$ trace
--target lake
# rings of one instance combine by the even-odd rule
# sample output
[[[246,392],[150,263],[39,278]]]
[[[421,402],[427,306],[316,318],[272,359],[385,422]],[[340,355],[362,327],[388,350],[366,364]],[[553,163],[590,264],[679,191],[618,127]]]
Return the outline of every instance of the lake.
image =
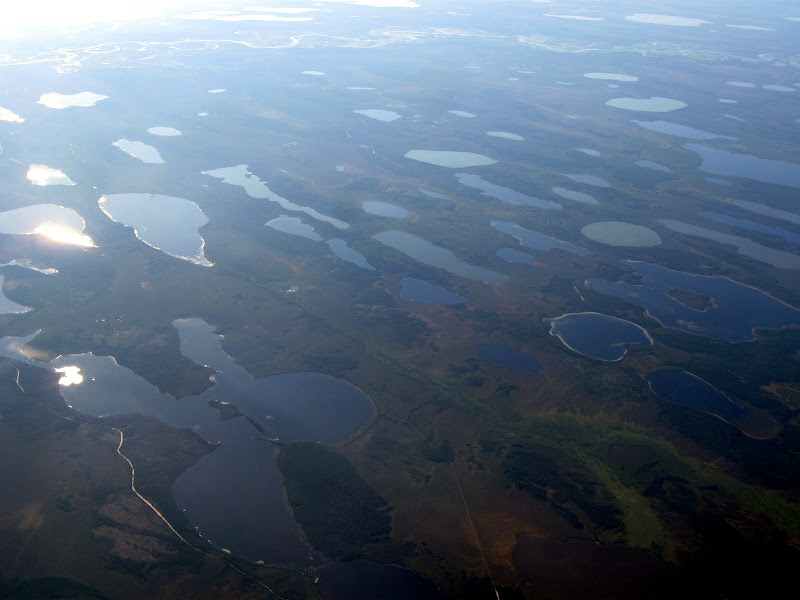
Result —
[[[550,323],[550,334],[558,338],[568,348],[582,355],[605,361],[619,361],[627,354],[627,345],[636,344],[653,345],[653,340],[645,329],[634,323],[611,316],[593,312],[568,313],[556,318],[547,318],[543,321]]]
[[[693,374],[680,370],[667,369],[653,373],[648,380],[649,387],[660,399],[708,412],[728,421],[734,421],[745,416],[746,410],[741,406],[730,400],[727,396],[711,385]]]

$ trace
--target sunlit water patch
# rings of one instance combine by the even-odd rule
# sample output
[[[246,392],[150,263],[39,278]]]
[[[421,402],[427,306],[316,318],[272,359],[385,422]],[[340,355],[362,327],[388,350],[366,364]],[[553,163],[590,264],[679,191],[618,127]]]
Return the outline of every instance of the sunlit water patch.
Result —
[[[466,111],[460,110],[449,110],[448,113],[464,118],[473,118],[477,117],[477,114]]]
[[[157,127],[152,127],[147,130],[149,134],[160,136],[168,137],[179,136],[183,134],[180,130],[170,127],[155,126]]]
[[[717,100],[719,103],[728,104],[738,104],[738,101],[732,99],[722,98],[721,98]]]
[[[733,87],[746,88],[753,88],[758,87],[754,84],[749,82],[745,82],[733,80],[725,82],[726,84]]]
[[[592,157],[598,157],[602,154],[598,151],[593,149],[583,148],[576,148],[576,151]]]
[[[340,239],[332,239],[327,242],[328,245],[337,257],[347,262],[354,264],[363,269],[368,270],[376,270],[366,259],[363,255],[349,247],[345,241]]]
[[[648,130],[688,139],[699,140],[712,140],[717,139],[736,140],[737,138],[720,134],[709,132],[683,125],[662,121],[644,121],[634,120],[634,123]]]
[[[727,421],[735,421],[745,416],[746,410],[717,389],[698,377],[685,371],[677,370],[663,370],[652,374],[648,380],[649,387],[660,399],[686,406],[710,413]]]
[[[381,109],[360,109],[358,110],[353,110],[354,113],[363,115],[374,120],[385,122],[391,122],[401,118],[403,116],[393,111]]]
[[[60,170],[46,166],[47,165],[31,164],[25,176],[32,184],[40,186],[59,185],[71,186],[76,185],[69,177]]]
[[[765,246],[746,238],[724,233],[698,226],[668,219],[659,219],[659,223],[673,231],[682,234],[700,237],[728,245],[732,245],[737,249],[737,253],[778,268],[795,270],[800,269],[800,255],[790,253]]]
[[[661,172],[668,173],[672,170],[670,168],[649,160],[640,160],[635,162],[635,164],[641,167]]]
[[[540,251],[560,250],[569,253],[581,256],[591,254],[588,250],[575,245],[570,242],[559,240],[540,232],[527,229],[522,227],[515,223],[502,221],[491,221],[491,226],[500,231],[512,236],[516,239],[524,246],[533,250]]]
[[[204,240],[198,231],[209,221],[207,217],[196,203],[182,198],[149,193],[106,194],[97,201],[101,209],[111,220],[133,229],[137,238],[147,245],[171,256],[203,266],[213,266],[204,256]]]
[[[490,270],[465,263],[460,260],[449,250],[433,244],[412,234],[396,230],[390,230],[373,236],[377,241],[402,252],[414,260],[427,265],[443,269],[453,274],[473,280],[495,285],[504,283],[508,278],[504,275]]]
[[[592,72],[588,73],[584,73],[584,78],[625,82],[633,82],[638,81],[639,77],[624,74],[597,72]]]
[[[422,188],[418,188],[419,192],[428,197],[433,199],[446,200],[447,198],[446,196],[440,193],[427,190]]]
[[[301,72],[301,74],[313,76],[317,76],[319,77],[324,76],[327,74],[324,72],[313,70],[305,70]]]
[[[767,90],[780,92],[787,93],[792,93],[797,91],[796,88],[781,85],[771,84],[763,85],[762,88]]]
[[[390,218],[403,219],[409,217],[409,211],[402,207],[384,202],[376,201],[368,201],[362,203],[362,209],[369,214]]]
[[[549,13],[543,13],[543,16],[554,18],[558,18],[570,20],[589,21],[603,21],[605,17],[595,17],[580,15],[569,14]]]
[[[641,278],[641,284],[633,284],[626,282],[611,282],[597,278],[586,279],[587,287],[600,293],[611,295],[643,308],[664,326],[728,342],[748,341],[755,339],[754,329],[758,328],[777,329],[792,325],[800,326],[800,311],[758,289],[744,285],[724,277],[698,275],[669,269],[662,266],[644,262],[626,260],[621,261]],[[681,303],[671,290],[681,290],[710,299],[709,305],[701,310]]]
[[[315,241],[321,241],[322,237],[315,232],[313,227],[302,222],[299,218],[280,215],[280,216],[265,223],[266,226],[281,232],[306,238]]]
[[[301,212],[317,220],[326,222],[339,229],[345,229],[349,227],[348,223],[321,213],[310,207],[296,204],[272,191],[265,182],[248,171],[248,165],[238,165],[233,167],[229,167],[201,172],[204,174],[221,180],[225,183],[242,187],[249,197],[260,199],[264,199],[278,204],[285,210]]]
[[[50,204],[39,204],[11,210],[0,213],[0,233],[24,235],[39,235],[56,243],[89,247],[94,247],[94,242],[89,236],[82,233],[85,227],[84,218],[71,208]]]
[[[482,358],[490,361],[500,366],[521,371],[530,374],[539,374],[542,369],[542,365],[531,357],[513,348],[507,346],[495,344],[480,344],[477,348],[479,353]]]
[[[553,187],[552,192],[563,198],[582,203],[592,205],[598,205],[599,203],[596,199],[589,195],[582,192],[571,190],[561,187]]]
[[[108,96],[98,94],[86,91],[81,93],[73,94],[47,93],[42,95],[37,103],[53,109],[63,109],[71,107],[89,107],[93,106],[98,102],[108,98]]]
[[[503,131],[488,131],[486,134],[489,136],[512,140],[517,141],[524,141],[524,137],[517,134]]]
[[[651,247],[661,244],[661,239],[655,231],[646,227],[629,223],[617,221],[591,223],[583,227],[580,232],[590,240],[612,246],[619,247]]]
[[[468,152],[427,150],[412,150],[404,154],[406,158],[433,165],[450,168],[463,168],[479,166],[485,166],[495,164],[497,161],[485,155]]]
[[[20,314],[28,312],[32,310],[32,308],[27,306],[22,305],[15,302],[6,297],[3,291],[4,277],[1,273],[0,276],[0,314]]]
[[[626,20],[642,23],[663,25],[685,27],[697,27],[703,25],[710,24],[710,22],[702,19],[696,18],[678,16],[661,14],[643,13],[636,13],[632,15],[626,16]]]
[[[12,111],[4,107],[0,107],[0,121],[10,122],[23,123],[25,119],[16,114]]]
[[[119,139],[111,144],[127,154],[146,163],[153,164],[163,164],[164,162],[156,148],[140,141],[135,141],[124,139]]]
[[[597,176],[581,174],[565,174],[561,174],[575,182],[596,187],[606,188],[610,188],[611,184],[606,180]]]
[[[699,155],[702,160],[700,170],[711,174],[746,178],[766,183],[771,183],[795,187],[800,187],[800,166],[784,161],[760,158],[752,155],[738,154],[700,144],[690,143],[683,146]]]
[[[662,97],[638,98],[624,97],[609,99],[605,104],[611,107],[632,111],[665,113],[685,108],[688,104],[682,101],[674,99]]]
[[[403,299],[408,301],[420,303],[433,303],[451,305],[467,303],[468,298],[457,293],[444,288],[416,278],[404,277],[400,282],[400,294]]]
[[[736,29],[754,31],[776,31],[775,29],[766,27],[760,26],[741,24],[726,24],[725,27]]]
[[[0,264],[0,267],[6,267],[15,266],[43,274],[48,275],[58,274],[57,268],[47,267],[41,267],[34,265],[30,259],[23,258],[21,259],[14,259],[6,263]]]
[[[226,89],[224,88],[217,88],[209,90],[208,89],[208,93],[213,94],[217,94],[226,92]]]
[[[585,312],[583,313],[568,313],[556,318],[547,318],[543,321],[550,323],[550,334],[556,337],[566,346],[579,354],[600,360],[611,362],[621,360],[627,353],[627,346],[632,344],[653,345],[653,340],[645,329],[632,322],[595,312]]]
[[[747,201],[738,200],[734,200],[733,204],[747,211],[800,225],[800,214],[790,212],[770,207],[766,205]]]
[[[556,202],[526,195],[520,192],[486,181],[480,176],[468,173],[457,173],[456,176],[460,184],[477,189],[481,190],[484,196],[495,198],[516,206],[529,206],[542,209],[551,210],[562,210],[562,206]]]

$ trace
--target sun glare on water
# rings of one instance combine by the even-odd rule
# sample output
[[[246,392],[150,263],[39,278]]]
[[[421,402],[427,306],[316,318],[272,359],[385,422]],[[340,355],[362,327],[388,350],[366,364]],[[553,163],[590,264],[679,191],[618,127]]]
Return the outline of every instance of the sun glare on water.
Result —
[[[56,243],[86,247],[94,247],[95,245],[92,238],[78,231],[64,226],[46,222],[35,228],[32,233],[41,235]]]
[[[53,371],[62,375],[59,379],[58,384],[65,387],[73,385],[77,385],[82,383],[84,378],[80,373],[80,368],[76,366],[64,366],[66,367],[57,368]]]

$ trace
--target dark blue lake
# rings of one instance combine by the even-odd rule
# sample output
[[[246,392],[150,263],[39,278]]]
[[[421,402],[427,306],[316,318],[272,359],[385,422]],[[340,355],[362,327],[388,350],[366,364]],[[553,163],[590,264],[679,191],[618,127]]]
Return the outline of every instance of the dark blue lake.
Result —
[[[572,350],[589,357],[606,361],[618,361],[627,353],[627,345],[632,344],[652,345],[653,342],[646,330],[632,322],[595,312],[584,313],[568,313],[557,318],[543,319],[551,325],[550,334],[559,338],[563,344]]]
[[[469,299],[465,297],[436,285],[418,279],[405,277],[400,281],[401,287],[400,294],[403,299],[414,302],[427,303],[454,304],[459,304],[466,303]]]
[[[711,413],[729,421],[741,418],[747,413],[744,408],[730,400],[727,396],[703,380],[692,374],[679,370],[663,370],[652,374],[648,381],[650,388],[660,399],[665,400]]]

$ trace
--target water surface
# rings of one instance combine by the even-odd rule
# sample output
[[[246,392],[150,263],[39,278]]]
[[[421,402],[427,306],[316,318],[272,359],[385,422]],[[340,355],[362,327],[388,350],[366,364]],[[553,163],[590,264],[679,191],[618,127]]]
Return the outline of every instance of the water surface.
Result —
[[[633,111],[665,113],[685,108],[688,104],[678,100],[661,97],[639,98],[621,97],[608,100],[605,104],[611,107]]]
[[[49,267],[39,267],[33,264],[31,260],[26,258],[14,259],[6,263],[0,264],[0,267],[12,266],[16,266],[46,275],[51,275],[59,273],[57,269]]]
[[[478,166],[485,166],[495,164],[497,161],[485,155],[468,152],[428,150],[411,150],[404,155],[407,158],[432,165],[450,168],[464,168]]]
[[[358,110],[353,110],[354,113],[366,116],[372,119],[384,122],[391,122],[401,118],[403,116],[393,111],[380,109],[360,109]]]
[[[449,250],[433,244],[412,234],[396,230],[390,230],[372,236],[382,243],[404,253],[411,258],[423,264],[440,268],[453,274],[473,280],[496,285],[504,283],[507,279],[505,275],[480,267],[475,266],[461,261]]]
[[[152,127],[147,130],[149,134],[160,136],[168,137],[181,136],[182,132],[180,130],[170,127],[166,127],[158,126],[156,127]]]
[[[464,118],[475,118],[477,115],[473,113],[467,111],[457,110],[449,110],[448,113]]]
[[[711,140],[716,139],[737,140],[735,137],[718,134],[706,131],[683,125],[662,121],[645,121],[633,120],[634,123],[648,130],[688,139],[701,140]]]
[[[37,164],[31,164],[25,176],[32,184],[40,186],[61,185],[71,186],[76,185],[69,177],[60,170],[43,165]]]
[[[113,146],[117,147],[125,153],[146,163],[153,164],[163,164],[164,162],[157,149],[140,141],[133,141],[125,139],[121,139],[112,143]]]
[[[376,201],[368,201],[362,203],[362,209],[369,214],[390,218],[403,219],[407,218],[409,215],[409,211],[402,207],[384,202]]]
[[[456,176],[460,184],[481,190],[484,196],[492,197],[501,200],[506,203],[518,206],[531,206],[537,208],[549,210],[562,210],[562,206],[559,203],[530,196],[514,190],[484,180],[481,176],[468,173],[457,173]]]
[[[656,319],[664,326],[728,342],[749,341],[755,339],[755,328],[778,329],[791,325],[800,326],[800,311],[754,287],[747,286],[724,277],[698,275],[669,269],[662,266],[644,262],[625,260],[621,261],[642,279],[641,285],[622,282],[614,283],[597,278],[586,279],[586,285],[592,290],[617,297],[647,310],[648,314]],[[712,305],[703,311],[684,305],[670,295],[671,289],[678,289],[712,298]]]
[[[597,176],[581,174],[565,174],[561,174],[575,182],[596,187],[606,188],[610,188],[611,184],[606,180]]]
[[[486,133],[488,136],[502,138],[517,141],[524,141],[524,137],[517,134],[503,131],[489,131]]]
[[[789,222],[800,225],[800,214],[790,212],[770,207],[766,205],[747,201],[738,200],[734,200],[733,204],[739,207],[754,213]]]
[[[582,313],[567,313],[557,318],[543,319],[551,325],[550,334],[558,338],[565,346],[578,353],[593,358],[605,361],[617,361],[622,359],[627,352],[627,345],[634,344],[652,345],[653,341],[645,329],[632,322],[595,312],[586,312]]]
[[[779,160],[765,159],[753,155],[739,154],[699,144],[690,143],[683,146],[699,155],[703,161],[699,170],[716,175],[738,177],[745,178],[766,183],[771,183],[794,187],[800,187],[800,165]]]
[[[598,205],[599,203],[596,199],[589,195],[584,193],[560,187],[553,187],[552,190],[555,194],[563,198],[590,205]]]
[[[590,240],[616,247],[651,247],[661,244],[661,237],[654,231],[646,227],[618,221],[592,223],[583,227],[580,232]]]
[[[637,13],[632,15],[626,16],[626,20],[643,23],[684,27],[695,27],[707,24],[711,24],[711,22],[702,19],[696,18],[678,16],[661,14],[643,13]]]
[[[654,162],[649,160],[639,160],[634,163],[638,166],[661,172],[667,173],[671,171],[671,169],[667,167]]]
[[[315,232],[313,227],[302,222],[299,218],[280,215],[280,216],[265,223],[266,226],[281,232],[306,238],[315,241],[321,241],[322,237]]]
[[[98,102],[108,98],[108,96],[98,94],[86,91],[74,94],[46,93],[41,96],[37,103],[53,109],[63,109],[71,107],[89,107],[93,106]]]
[[[656,372],[651,375],[648,380],[649,387],[660,399],[697,409],[713,414],[727,421],[737,420],[745,416],[746,412],[744,408],[731,400],[724,394],[717,389],[698,377],[685,371],[668,369]]]
[[[364,256],[355,250],[349,247],[345,241],[340,239],[332,239],[327,242],[328,245],[337,257],[345,261],[356,265],[366,270],[375,270],[375,268],[368,262]]]
[[[6,297],[3,291],[4,277],[1,273],[0,276],[0,314],[20,314],[28,312],[32,310],[32,308],[17,303]]]
[[[26,120],[12,111],[4,107],[0,107],[0,121],[11,122],[22,123]]]
[[[468,298],[449,290],[422,280],[408,277],[406,277],[400,280],[400,292],[401,296],[404,300],[421,303],[458,304],[466,303]]]
[[[794,244],[800,245],[800,235],[781,228],[766,225],[745,219],[734,218],[724,214],[708,211],[704,211],[697,214],[700,216],[716,222],[751,231],[762,233],[769,235],[780,237]]]
[[[697,236],[724,244],[734,246],[739,254],[773,266],[778,268],[800,270],[800,255],[790,253],[765,246],[747,238],[724,233],[698,226],[668,219],[659,219],[659,223],[676,232],[687,235]]]
[[[312,218],[329,223],[339,229],[345,229],[349,227],[348,223],[321,213],[312,208],[296,204],[272,191],[265,182],[248,171],[248,165],[241,164],[236,166],[223,168],[202,172],[203,174],[220,179],[225,183],[242,187],[249,197],[260,199],[264,199],[278,204],[285,210],[304,213]]]
[[[137,238],[144,243],[171,256],[203,266],[209,267],[213,264],[204,257],[204,240],[198,231],[209,221],[207,217],[196,203],[186,199],[158,194],[136,193],[128,194],[110,194],[101,197],[98,202],[101,209],[111,220],[132,228]]]
[[[85,222],[82,216],[70,208],[52,204],[38,204],[0,212],[0,233],[6,234],[29,235],[36,234],[44,237],[56,243],[89,247],[94,247],[94,242],[89,236],[82,233],[85,227]]]
[[[591,254],[588,250],[575,245],[570,242],[559,240],[540,232],[526,229],[515,223],[502,221],[491,221],[492,227],[517,239],[522,245],[534,250],[541,251],[559,250],[581,256]]]

